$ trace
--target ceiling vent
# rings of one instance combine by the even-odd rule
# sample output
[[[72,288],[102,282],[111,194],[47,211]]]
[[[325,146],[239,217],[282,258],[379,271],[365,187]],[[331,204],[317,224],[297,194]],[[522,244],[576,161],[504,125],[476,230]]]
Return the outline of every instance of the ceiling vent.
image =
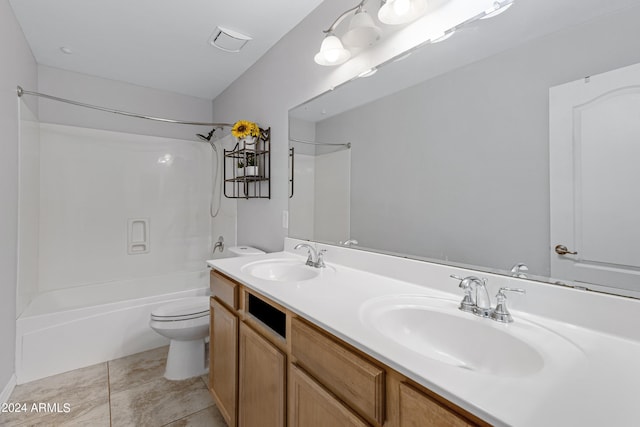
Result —
[[[209,39],[210,44],[226,52],[238,53],[248,41],[252,40],[252,38],[238,32],[220,27],[216,27],[216,29]]]

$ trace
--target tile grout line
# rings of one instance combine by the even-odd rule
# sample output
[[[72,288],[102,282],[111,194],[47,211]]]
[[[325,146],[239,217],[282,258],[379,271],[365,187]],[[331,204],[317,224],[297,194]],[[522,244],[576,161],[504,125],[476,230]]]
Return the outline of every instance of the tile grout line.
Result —
[[[110,427],[113,427],[112,416],[111,393],[110,384],[110,364],[108,360],[107,362],[107,379],[108,399],[109,419],[110,423]]]

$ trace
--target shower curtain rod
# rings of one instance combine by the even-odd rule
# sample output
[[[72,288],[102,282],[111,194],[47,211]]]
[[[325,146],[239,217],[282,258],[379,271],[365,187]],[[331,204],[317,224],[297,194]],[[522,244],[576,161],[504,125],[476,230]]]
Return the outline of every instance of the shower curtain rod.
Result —
[[[17,86],[17,93],[18,97],[22,97],[24,95],[30,95],[45,98],[78,106],[116,114],[137,118],[168,123],[202,126],[225,127],[233,127],[233,124],[223,123],[197,122],[176,120],[149,116],[103,107],[93,105],[70,100],[58,97],[37,92],[24,90],[21,86]]]
[[[351,148],[351,144],[350,142],[344,143],[331,143],[319,142],[302,140],[294,138],[289,138],[290,141],[306,144],[313,145],[319,145],[340,146],[344,146],[347,148]]]

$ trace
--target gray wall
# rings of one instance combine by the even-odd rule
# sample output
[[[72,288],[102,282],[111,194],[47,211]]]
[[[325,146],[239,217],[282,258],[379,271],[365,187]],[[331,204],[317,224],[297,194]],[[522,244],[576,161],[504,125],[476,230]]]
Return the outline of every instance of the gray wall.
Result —
[[[459,69],[393,95],[319,123],[316,130],[318,140],[346,140],[352,142],[352,161],[351,234],[362,246],[483,266],[505,269],[518,262],[526,262],[535,274],[549,275],[549,246],[548,89],[553,86],[634,63],[640,62],[640,27],[635,16],[626,12],[531,42],[521,47]]]
[[[5,388],[14,373],[17,263],[18,179],[18,103],[15,89],[18,84],[26,88],[37,88],[37,69],[35,61],[7,0],[1,0],[0,5],[0,129],[2,154],[0,158],[0,367],[0,393]],[[35,105],[30,106],[36,112]]]
[[[38,65],[38,84],[40,92],[84,103],[151,116],[189,121],[211,122],[212,116],[212,100],[194,97],[102,78],[40,65]],[[111,114],[40,98],[39,104],[40,112],[40,120],[44,122],[146,135],[192,140],[196,140],[195,133],[208,133],[212,128],[162,123]]]
[[[285,36],[244,74],[214,100],[214,120],[235,122],[240,119],[250,120],[272,128],[271,179],[271,200],[258,199],[238,201],[238,243],[251,244],[268,251],[282,250],[287,230],[282,225],[282,212],[288,208],[288,110],[352,78],[375,64],[381,63],[409,48],[415,39],[387,37],[353,60],[338,67],[319,67],[313,60],[314,53],[318,51],[323,37],[323,29],[345,10],[345,0],[326,0]],[[420,25],[420,19],[411,25]]]

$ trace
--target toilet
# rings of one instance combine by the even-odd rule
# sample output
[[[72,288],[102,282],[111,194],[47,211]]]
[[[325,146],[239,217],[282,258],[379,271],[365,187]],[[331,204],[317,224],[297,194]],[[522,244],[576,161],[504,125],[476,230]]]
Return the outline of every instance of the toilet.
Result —
[[[181,380],[205,374],[207,370],[207,362],[205,358],[205,339],[209,334],[209,296],[200,296],[176,300],[156,308],[151,312],[150,327],[159,334],[171,340],[164,377],[170,380]]]
[[[210,301],[210,296],[199,296],[175,300],[160,306],[152,310],[149,325],[154,331],[163,336],[170,339],[170,347],[164,377],[170,380],[181,380],[206,374],[208,370],[208,362],[205,356],[205,340],[209,335],[210,315],[209,317]],[[265,252],[249,246],[236,246],[228,249],[232,256],[248,256],[260,254],[264,254]]]

